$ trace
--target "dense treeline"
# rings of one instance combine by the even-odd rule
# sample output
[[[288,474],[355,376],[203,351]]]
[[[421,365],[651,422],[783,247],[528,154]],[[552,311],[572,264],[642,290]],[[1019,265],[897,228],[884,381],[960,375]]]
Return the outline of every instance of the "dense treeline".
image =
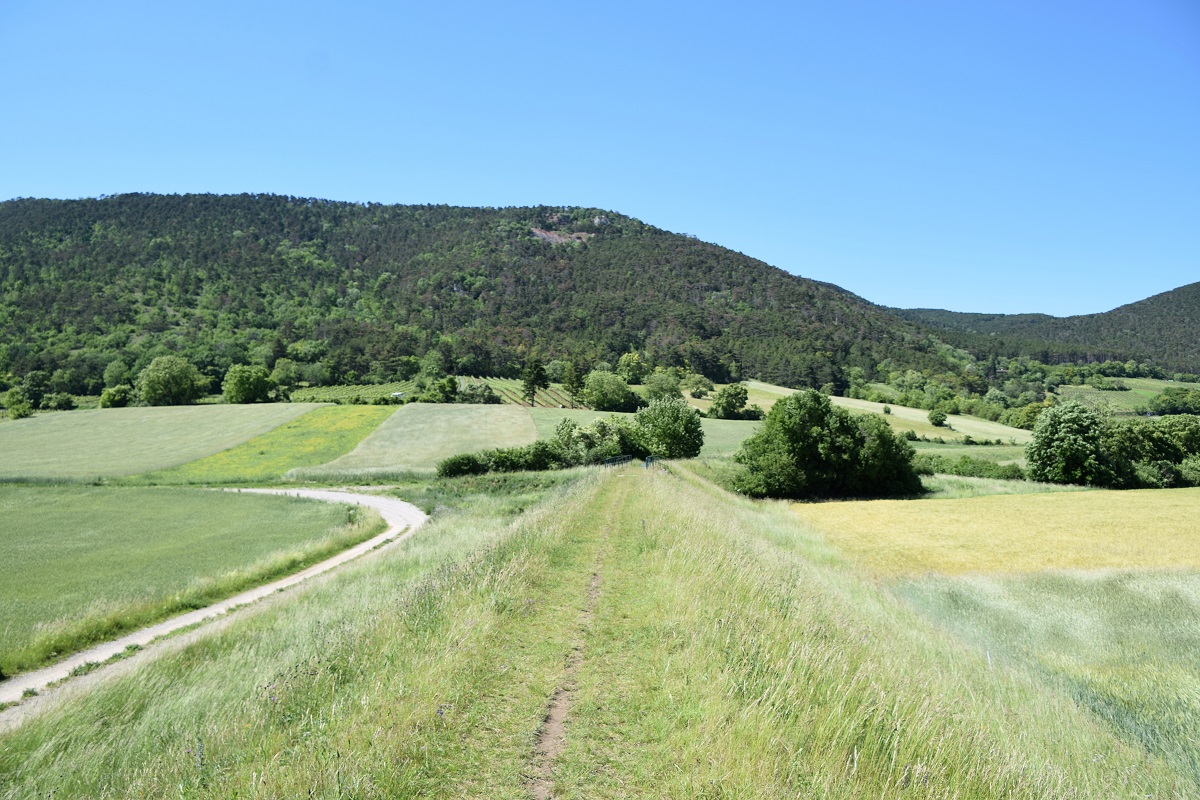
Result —
[[[1200,327],[1200,286],[1198,282],[1102,313],[1061,318],[1038,314],[1004,315],[962,313],[929,309],[895,310],[902,317],[947,331],[949,340],[981,355],[1026,356],[1048,363],[1081,362],[1152,358],[1168,371],[1200,372],[1200,338],[1195,334]]]
[[[799,278],[733,251],[661,230],[615,213],[592,209],[361,205],[291,197],[134,194],[74,201],[24,199],[0,203],[0,376],[10,383],[33,371],[47,373],[52,391],[94,394],[139,373],[157,356],[176,354],[195,364],[216,387],[233,364],[273,365],[286,357],[310,385],[407,378],[433,352],[450,373],[516,376],[530,357],[567,359],[586,368],[636,349],[655,366],[685,366],[720,382],[750,375],[790,386],[846,386],[849,367],[874,378],[879,363],[934,372],[947,369],[939,344],[920,328],[833,286]]]

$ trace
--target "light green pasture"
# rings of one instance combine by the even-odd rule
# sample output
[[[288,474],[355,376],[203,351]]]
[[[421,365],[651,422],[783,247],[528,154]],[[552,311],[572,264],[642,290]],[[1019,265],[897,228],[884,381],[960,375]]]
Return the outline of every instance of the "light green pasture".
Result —
[[[315,404],[211,405],[83,410],[40,415],[0,426],[0,480],[85,480],[94,478],[122,476],[171,467],[226,450],[315,409]]]
[[[1096,408],[1119,414],[1130,414],[1146,404],[1167,387],[1200,388],[1200,384],[1186,383],[1145,378],[1122,378],[1113,380],[1120,380],[1129,388],[1125,391],[1103,391],[1087,385],[1062,385],[1055,391],[1063,400],[1075,400]]]
[[[991,576],[928,579],[903,583],[898,591],[927,616],[986,653],[998,668],[1027,667],[1107,722],[1130,741],[1163,758],[1200,786],[1200,626],[1200,573],[1193,570],[1159,571],[1052,572],[1014,578]]]
[[[34,667],[57,653],[62,655],[177,612],[196,608],[274,576],[287,573],[352,544],[371,532],[367,526],[342,529],[359,511],[342,506],[292,498],[187,489],[158,488],[0,485],[0,602],[0,669],[7,672]]]
[[[531,443],[537,438],[537,431],[527,409],[511,405],[458,405],[414,403],[402,406],[351,452],[320,467],[296,470],[290,474],[300,477],[348,475],[411,471],[432,471],[441,460],[451,455],[499,447],[519,446]]]
[[[268,432],[219,453],[169,469],[150,473],[131,479],[139,483],[178,484],[254,483],[275,481],[289,470],[320,465],[346,454],[374,430],[397,409],[390,406],[368,406],[350,405],[319,407]]]

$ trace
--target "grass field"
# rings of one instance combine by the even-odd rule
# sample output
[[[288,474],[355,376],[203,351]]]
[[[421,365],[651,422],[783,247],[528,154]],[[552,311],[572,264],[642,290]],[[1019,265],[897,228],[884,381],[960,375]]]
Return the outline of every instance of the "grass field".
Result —
[[[1121,380],[1129,389],[1125,391],[1103,391],[1087,385],[1062,385],[1055,392],[1064,400],[1074,400],[1118,414],[1133,414],[1138,407],[1144,406],[1164,389],[1169,387],[1200,388],[1200,384],[1186,383],[1145,378],[1122,378]]]
[[[274,481],[290,470],[324,464],[348,453],[397,410],[390,406],[365,406],[351,405],[319,407],[270,431],[219,453],[169,469],[144,474],[130,480],[141,483],[178,484],[260,483]]]
[[[1031,439],[1031,432],[970,416],[952,415],[948,417],[948,427],[935,427],[928,420],[928,411],[892,405],[890,414],[883,414],[884,404],[851,398],[829,397],[833,404],[854,412],[879,414],[898,434],[912,429],[917,435],[933,439],[939,437],[949,441],[959,441],[966,435],[978,440],[982,439],[993,440],[998,438],[1007,443],[1025,444]],[[776,401],[792,394],[797,390],[752,380],[746,382],[749,405],[757,404],[765,411],[769,411]],[[700,400],[689,398],[689,402],[702,410],[706,410],[712,404],[709,399]]]
[[[1200,571],[1146,572],[1121,570],[1096,573],[1042,573],[1014,578],[983,576],[904,582],[897,591],[927,616],[988,653],[997,664],[1027,666],[1051,685],[1061,686],[1083,706],[1118,729],[1125,738],[1162,757],[1200,784],[1200,627]]]
[[[352,480],[353,476],[411,471],[432,472],[439,461],[451,455],[491,448],[529,444],[538,437],[528,410],[510,405],[449,405],[417,403],[402,406],[351,452],[320,467],[298,469],[289,474],[297,478],[338,479],[339,474]]]
[[[1067,695],[1006,668],[990,670],[984,656],[926,621],[871,580],[862,580],[781,504],[753,504],[663,472],[625,469],[590,473],[514,520],[486,496],[436,520],[406,544],[293,594],[176,653],[166,654],[0,737],[0,773],[11,796],[95,797],[116,786],[125,796],[526,797],[548,791],[559,797],[785,797],[1089,798],[1186,796],[1196,785],[1137,744],[1126,742]],[[549,707],[565,715],[565,738],[551,755],[539,745]]]
[[[969,498],[960,500],[889,500],[794,504],[793,511],[856,562],[884,576],[977,573],[1020,573],[1052,569],[1200,568],[1200,549],[1196,540],[1196,521],[1200,516],[1200,488],[1163,490],[1062,492]]]
[[[0,480],[81,480],[128,475],[171,467],[226,450],[313,410],[314,405],[298,404],[228,405],[106,409],[64,412],[41,415],[0,426]]]
[[[36,666],[50,659],[174,613],[195,608],[316,561],[368,537],[377,529],[374,523],[347,525],[364,512],[328,504],[287,498],[182,489],[61,486],[0,486],[0,564],[0,670],[9,673]]]
[[[968,445],[948,443],[942,444],[931,442],[916,441],[909,444],[919,453],[926,453],[939,455],[951,459],[956,459],[963,456],[1005,464],[1013,463],[1025,466],[1025,445]]]

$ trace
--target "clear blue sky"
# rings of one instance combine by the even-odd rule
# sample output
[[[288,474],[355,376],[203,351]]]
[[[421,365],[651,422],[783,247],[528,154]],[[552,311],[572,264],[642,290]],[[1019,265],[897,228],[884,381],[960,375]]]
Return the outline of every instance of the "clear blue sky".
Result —
[[[1200,280],[1200,0],[863,0],[761,3],[556,2],[77,2],[0,0],[0,197],[74,198],[126,192],[265,192],[357,201],[475,205],[578,205],[608,208],[747,253],[796,274],[837,284],[880,304],[994,312],[1090,313]]]

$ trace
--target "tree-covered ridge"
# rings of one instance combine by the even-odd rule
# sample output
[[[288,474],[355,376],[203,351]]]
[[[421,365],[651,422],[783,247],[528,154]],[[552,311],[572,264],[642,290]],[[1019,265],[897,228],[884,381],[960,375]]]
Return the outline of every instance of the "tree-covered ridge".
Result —
[[[956,343],[974,350],[983,350],[1006,355],[1028,355],[1047,362],[1058,356],[1074,361],[1138,358],[1152,358],[1167,370],[1200,371],[1200,281],[1103,313],[1060,318],[1038,314],[1002,315],[962,313],[930,309],[895,310],[897,314],[912,321],[955,332],[950,338]]]
[[[949,368],[938,343],[917,327],[835,286],[798,278],[747,256],[599,209],[363,205],[292,197],[134,194],[74,201],[23,199],[0,204],[0,377],[44,370],[63,391],[97,393],[106,369],[118,358],[133,375],[160,354],[180,354],[218,382],[232,363],[272,364],[284,355],[305,367],[305,378],[316,383],[393,378],[415,358],[438,350],[449,372],[516,376],[528,357],[573,359],[587,366],[638,349],[656,366],[686,365],[719,381],[749,375],[792,386],[844,385],[846,368],[857,367],[873,376],[879,363],[939,371]]]

